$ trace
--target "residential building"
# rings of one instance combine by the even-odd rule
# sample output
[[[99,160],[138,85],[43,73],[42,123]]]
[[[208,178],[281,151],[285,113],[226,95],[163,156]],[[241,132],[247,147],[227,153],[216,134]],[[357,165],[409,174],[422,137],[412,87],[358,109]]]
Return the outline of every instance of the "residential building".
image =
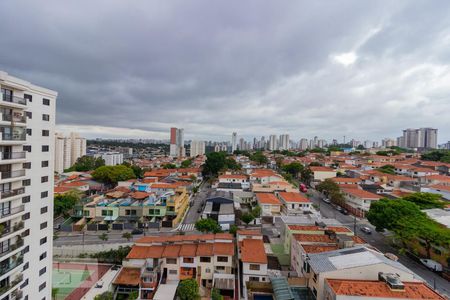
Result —
[[[414,148],[437,149],[437,129],[429,128],[422,128],[418,129],[407,129],[403,130],[403,146],[407,148]]]
[[[113,283],[114,292],[118,294],[128,294],[133,290],[139,292],[139,299],[153,299],[155,294],[162,290],[166,291],[165,297],[174,298],[178,281],[191,278],[196,280],[199,284],[201,294],[205,294],[205,289],[217,288],[222,295],[234,298],[236,269],[234,257],[235,253],[235,243],[231,234],[206,234],[202,235],[151,236],[143,237],[137,241],[123,262],[123,267]]]
[[[231,146],[231,153],[235,153],[233,152],[237,150],[237,133],[235,132],[232,133]]]
[[[278,145],[277,136],[275,135],[270,135],[269,138],[269,147],[268,147],[270,151],[278,150]]]
[[[77,160],[79,158],[86,155],[86,139],[80,137],[77,133],[71,132],[69,137],[65,137],[62,133],[55,133],[55,158],[54,160],[55,172],[62,173],[66,169],[70,168]]]
[[[105,165],[108,166],[112,166],[119,165],[123,163],[123,154],[118,152],[106,152],[108,153],[95,154],[94,157],[100,157],[105,161]]]
[[[288,150],[290,149],[289,140],[290,142],[289,135],[287,134],[281,134],[279,138],[279,145],[278,149],[281,150]]]
[[[250,187],[249,176],[241,174],[234,174],[226,173],[228,174],[219,175],[219,179],[218,188],[224,187],[228,184],[237,184],[240,186],[239,189],[249,189]]]
[[[204,155],[205,153],[205,142],[203,141],[197,141],[193,140],[195,141],[191,141],[190,148],[190,155],[191,157],[195,157],[199,155]]]
[[[277,197],[280,199],[283,204],[283,212],[285,215],[289,215],[293,216],[298,215],[302,215],[306,213],[310,213],[312,209],[312,203],[309,199],[298,192],[276,192]]]
[[[1,113],[0,126],[1,137],[0,142],[1,155],[0,164],[0,205],[2,210],[0,223],[2,230],[0,237],[1,248],[0,269],[0,287],[2,291],[1,299],[17,299],[21,298],[36,299],[51,299],[52,282],[53,204],[55,113],[57,92],[34,85],[29,82],[9,75],[0,71],[0,82],[1,90],[0,109]]]
[[[170,156],[173,157],[185,157],[184,138],[184,129],[180,129],[172,127],[170,130]]]
[[[282,205],[281,201],[273,194],[271,193],[256,193],[255,195],[257,203],[261,207],[262,211],[261,215],[264,216],[277,216],[281,215]]]
[[[210,198],[206,200],[205,206],[202,213],[201,218],[205,219],[208,218],[214,219],[221,226],[222,230],[229,230],[231,225],[235,224],[234,200],[221,197],[213,197],[215,198]]]
[[[333,169],[328,167],[318,166],[311,166],[310,169],[313,173],[313,180],[316,181],[323,181],[323,180],[336,177],[337,172]]]
[[[342,192],[345,198],[345,207],[348,211],[357,216],[364,217],[369,210],[372,202],[381,199],[382,197],[378,195],[361,189],[355,188],[342,188]]]
[[[302,138],[299,143],[299,149],[303,151],[308,149],[308,140],[306,138]]]

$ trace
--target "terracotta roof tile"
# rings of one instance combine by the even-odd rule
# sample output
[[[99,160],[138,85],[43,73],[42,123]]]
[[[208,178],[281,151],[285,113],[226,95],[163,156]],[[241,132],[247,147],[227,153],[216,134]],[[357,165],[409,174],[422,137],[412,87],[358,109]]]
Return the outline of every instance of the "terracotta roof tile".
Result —
[[[197,245],[195,244],[184,244],[182,245],[181,246],[181,250],[180,248],[179,256],[184,257],[192,257],[196,256],[197,250]]]
[[[310,203],[310,200],[306,197],[299,193],[295,192],[280,192],[279,195],[285,202],[305,203]]]
[[[334,240],[332,240],[328,235],[322,234],[293,234],[294,239],[301,243],[304,242],[308,242],[327,243],[332,243],[336,241]]]
[[[129,259],[136,259],[157,258],[161,258],[165,247],[163,246],[156,245],[148,246],[140,246],[134,245],[129,253],[126,258]]]
[[[234,248],[234,243],[229,243],[215,242],[214,245],[214,255],[222,255],[233,256],[235,247]]]
[[[214,254],[214,247],[213,243],[201,243],[203,244],[198,244],[197,249],[196,255],[199,256],[213,256]]]
[[[336,250],[337,250],[340,248],[336,245],[302,245],[302,247],[306,253],[319,253],[331,251]]]
[[[268,260],[267,259],[267,255],[266,255],[263,241],[259,239],[244,239],[241,244],[240,250],[241,254],[241,258],[242,262],[247,263],[254,263],[267,264]]]
[[[115,286],[116,285],[130,285],[135,286],[139,285],[140,281],[140,276],[141,272],[140,268],[131,268],[123,267],[120,272],[114,281]]]
[[[179,257],[179,253],[181,248],[181,245],[167,245],[164,250],[162,254],[162,257],[171,257],[169,258]]]
[[[281,203],[279,199],[273,194],[269,193],[256,193],[256,197],[258,202],[262,204],[281,205]]]
[[[378,200],[383,197],[378,195],[364,190],[356,189],[342,189],[344,193],[346,193],[355,197],[368,200]]]

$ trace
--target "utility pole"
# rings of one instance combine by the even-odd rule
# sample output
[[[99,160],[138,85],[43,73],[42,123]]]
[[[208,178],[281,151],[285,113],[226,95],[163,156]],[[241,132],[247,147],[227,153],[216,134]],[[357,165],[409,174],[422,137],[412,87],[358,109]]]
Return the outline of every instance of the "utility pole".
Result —
[[[356,217],[354,214],[354,234],[357,235],[356,224]]]

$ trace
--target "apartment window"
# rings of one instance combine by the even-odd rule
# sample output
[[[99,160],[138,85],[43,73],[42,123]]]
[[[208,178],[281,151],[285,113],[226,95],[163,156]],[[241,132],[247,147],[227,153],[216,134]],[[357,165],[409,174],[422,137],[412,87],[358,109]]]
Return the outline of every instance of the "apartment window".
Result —
[[[25,112],[25,114],[28,119],[32,119],[32,112],[27,112],[29,111]]]
[[[47,237],[43,237],[45,238],[41,238],[40,241],[40,245],[42,245],[46,243],[47,241]]]
[[[217,259],[218,262],[228,262],[228,257],[226,256],[218,256]]]
[[[22,220],[28,220],[30,217],[30,213],[27,213],[22,216]]]
[[[47,222],[44,222],[40,224],[40,229],[42,230],[46,228],[47,228]]]
[[[28,229],[24,231],[21,235],[22,237],[26,237],[29,236],[30,232],[30,230]]]
[[[250,270],[260,270],[260,265],[256,264],[250,264],[249,267]]]
[[[46,282],[42,283],[39,287],[39,291],[41,291],[46,288]]]
[[[41,261],[47,257],[47,253],[45,252],[41,254],[39,258],[40,260]]]
[[[50,120],[50,116],[47,114],[43,114],[42,116],[42,120],[45,121],[49,121]]]
[[[183,259],[183,263],[187,263],[191,264],[194,263],[194,258],[190,257],[184,257]]]
[[[29,252],[29,246],[27,246],[23,249],[22,253],[25,254]]]
[[[44,198],[48,197],[48,191],[43,191],[45,192],[41,192],[41,199]]]
[[[44,183],[49,181],[49,177],[47,176],[42,176],[41,179],[41,183]]]
[[[210,263],[211,261],[211,257],[200,257],[200,262],[206,263]]]
[[[23,271],[27,270],[29,267],[29,262],[26,262],[23,267]]]
[[[23,204],[31,202],[30,201],[31,197],[29,196],[26,196],[22,197],[22,202]]]
[[[259,277],[250,276],[249,279],[249,281],[252,281],[259,282]]]
[[[205,268],[205,273],[211,273],[211,269],[209,268]]]
[[[42,161],[41,163],[41,167],[48,167],[49,165],[49,161]]]
[[[32,102],[32,95],[26,94],[24,94],[24,99],[25,99],[30,102]]]
[[[20,286],[21,289],[25,288],[28,284],[29,282],[28,277]]]
[[[43,105],[45,105],[49,106],[50,104],[50,100],[45,98],[43,98]]]
[[[102,216],[111,216],[113,215],[113,211],[111,210],[102,210]]]
[[[43,207],[40,209],[40,213],[43,214],[48,212],[48,206],[44,206],[46,207]]]
[[[27,180],[23,180],[22,183],[23,186],[30,186],[31,184],[31,179],[25,179]]]
[[[49,145],[42,145],[42,152],[49,152]]]
[[[29,136],[33,135],[32,134],[32,129],[31,128],[27,128],[26,130],[26,134]]]
[[[24,145],[23,147],[23,151],[30,152],[31,152],[31,145]]]
[[[313,273],[313,281],[316,282],[317,282],[317,274]]]
[[[220,271],[224,271],[225,269],[225,267],[223,266],[216,266],[216,270]]]
[[[31,169],[31,162],[26,162],[28,163],[23,163],[23,168],[26,169]]]
[[[39,276],[41,276],[46,273],[46,267],[42,268],[39,272]]]
[[[177,274],[177,270],[169,270],[169,274],[174,275],[176,275]]]
[[[42,136],[49,136],[49,130],[42,130]]]
[[[177,264],[177,259],[175,258],[166,258],[166,263],[169,264]]]

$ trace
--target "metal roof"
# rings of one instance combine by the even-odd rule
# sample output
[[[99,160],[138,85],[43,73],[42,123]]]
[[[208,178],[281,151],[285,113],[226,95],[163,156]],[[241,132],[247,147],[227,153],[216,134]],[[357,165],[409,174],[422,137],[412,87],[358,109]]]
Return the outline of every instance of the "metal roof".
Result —
[[[270,279],[274,293],[274,296],[276,300],[293,300],[295,299],[290,289],[286,278],[284,277],[270,277]]]

